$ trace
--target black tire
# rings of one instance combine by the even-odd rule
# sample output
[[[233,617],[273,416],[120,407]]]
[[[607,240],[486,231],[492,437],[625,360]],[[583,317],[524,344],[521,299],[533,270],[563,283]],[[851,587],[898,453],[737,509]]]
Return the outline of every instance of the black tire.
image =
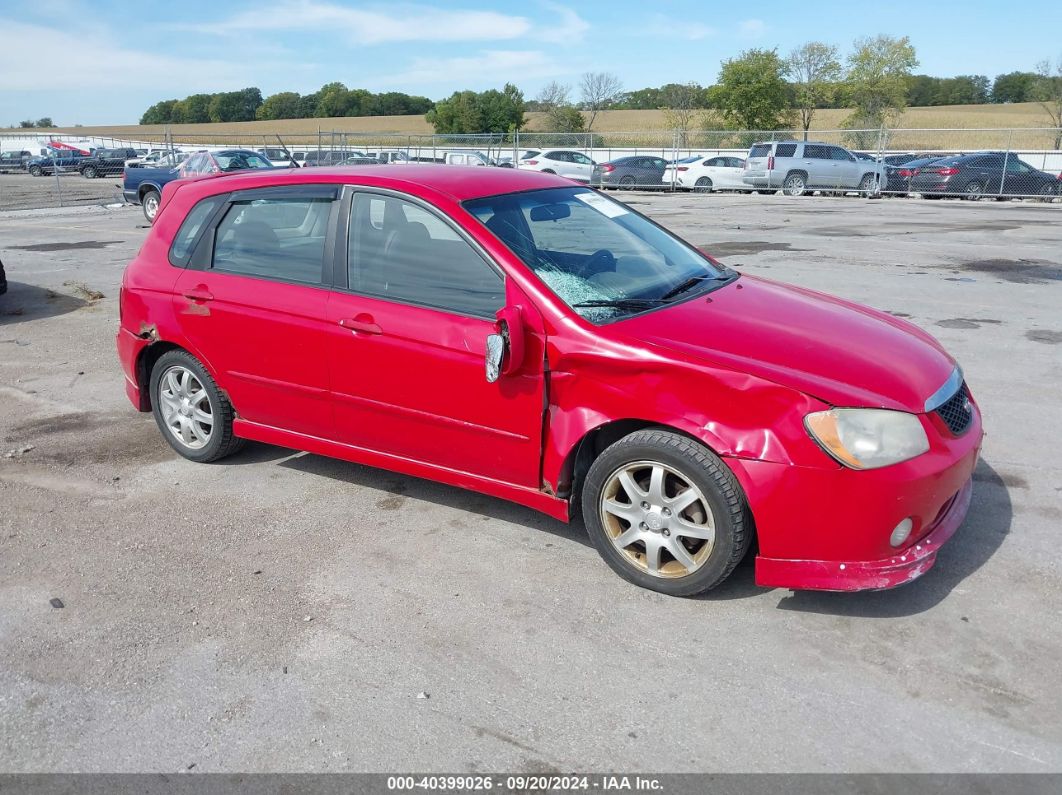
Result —
[[[86,166],[82,171],[82,176],[87,179],[93,179],[97,177],[98,173],[96,168],[92,166]]]
[[[711,589],[723,582],[747,553],[753,533],[751,516],[746,499],[735,477],[722,461],[706,447],[692,439],[664,429],[645,429],[631,434],[617,441],[600,454],[590,467],[581,490],[581,510],[588,533],[599,554],[617,574],[636,585],[673,596],[691,596]],[[607,485],[623,466],[645,461],[656,462],[677,472],[700,491],[711,512],[715,527],[714,541],[702,563],[689,575],[671,577],[654,576],[638,566],[614,544],[603,523],[601,505]]]
[[[0,296],[6,293],[8,289],[8,284],[7,282],[5,270],[2,262],[0,262]]]
[[[543,168],[542,173],[551,174],[556,174],[555,170],[549,169],[544,169]]]
[[[755,193],[765,195],[773,195],[778,191],[772,190],[755,190]]]
[[[868,173],[869,174],[864,174],[860,182],[858,189],[861,195],[866,196],[870,195],[874,188],[876,178],[874,174]]]
[[[38,177],[42,176],[44,170],[38,165],[34,165],[29,167],[29,172],[31,176]]]
[[[783,183],[782,194],[789,196],[801,196],[809,193],[807,186],[807,175],[801,172],[792,172],[785,177]]]
[[[636,182],[635,178],[631,175],[626,175],[620,179],[619,183],[620,189],[631,190],[635,188]]]
[[[713,183],[711,179],[707,177],[701,177],[696,180],[694,190],[697,192],[711,193],[713,189]]]
[[[964,199],[972,201],[977,201],[982,198],[983,190],[983,186],[976,179],[964,185],[962,195]]]
[[[141,200],[143,213],[147,221],[151,224],[153,224],[159,208],[160,196],[159,192],[153,189],[149,189],[144,194]]]
[[[153,413],[160,432],[173,449],[185,458],[198,463],[213,462],[236,452],[244,446],[245,440],[234,435],[233,431],[234,409],[225,395],[220,391],[211,375],[195,357],[183,350],[171,350],[161,355],[152,368],[150,380],[150,394]],[[177,367],[191,372],[205,391],[214,420],[208,441],[201,447],[193,449],[178,440],[168,426],[161,407],[160,387],[167,373]]]

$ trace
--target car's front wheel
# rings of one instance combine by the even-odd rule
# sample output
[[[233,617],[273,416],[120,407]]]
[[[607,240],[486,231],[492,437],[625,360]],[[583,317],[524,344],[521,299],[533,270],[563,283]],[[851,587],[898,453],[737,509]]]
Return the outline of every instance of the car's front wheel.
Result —
[[[695,440],[664,429],[647,429],[630,434],[607,448],[593,463],[582,486],[581,507],[588,532],[599,553],[617,574],[637,585],[673,596],[689,596],[711,589],[726,579],[747,552],[753,530],[746,498],[732,473],[716,455]]]
[[[866,196],[870,195],[874,188],[876,180],[875,175],[871,174],[865,174],[862,178],[858,188],[861,195]]]
[[[31,176],[38,177],[42,176],[43,172],[42,168],[38,165],[30,166],[28,170]]]
[[[696,180],[695,185],[695,192],[711,192],[713,188],[713,183],[711,179],[707,177],[701,177]]]
[[[234,453],[243,446],[244,440],[234,436],[233,429],[234,409],[205,368],[195,357],[183,350],[171,350],[161,355],[151,370],[150,391],[153,413],[159,428],[166,440],[180,455],[192,461],[204,463],[214,461]]]
[[[153,223],[158,212],[160,201],[160,194],[154,189],[146,191],[142,199],[142,207],[145,218],[149,223]]]

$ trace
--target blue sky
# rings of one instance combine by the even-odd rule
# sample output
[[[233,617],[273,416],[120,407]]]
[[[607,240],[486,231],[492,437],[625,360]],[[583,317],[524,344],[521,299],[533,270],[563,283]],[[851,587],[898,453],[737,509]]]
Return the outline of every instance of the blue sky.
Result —
[[[156,100],[256,85],[267,95],[284,89],[307,93],[332,80],[374,91],[398,90],[438,99],[464,87],[480,90],[514,81],[530,99],[549,80],[574,83],[584,71],[616,72],[627,89],[694,80],[707,85],[715,81],[721,61],[751,47],[776,48],[783,54],[809,40],[824,40],[847,52],[856,37],[881,33],[910,36],[920,58],[919,72],[942,76],[1032,70],[1038,60],[1062,55],[1062,1],[1026,0],[1018,4],[977,0],[932,2],[742,2],[601,0],[524,0],[514,3],[455,0],[451,2],[349,2],[345,0],[261,0],[231,3],[196,0],[159,4],[109,0],[4,0],[4,22],[0,24],[0,125],[49,114],[60,124],[135,123],[145,108]]]

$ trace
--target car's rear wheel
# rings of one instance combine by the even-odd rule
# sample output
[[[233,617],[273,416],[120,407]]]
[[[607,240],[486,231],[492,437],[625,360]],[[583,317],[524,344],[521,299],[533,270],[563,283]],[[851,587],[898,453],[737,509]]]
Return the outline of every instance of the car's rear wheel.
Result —
[[[142,198],[142,207],[145,218],[149,223],[153,223],[158,212],[160,200],[160,194],[155,189],[147,190]]]
[[[875,182],[875,174],[865,174],[861,180],[858,189],[862,195],[866,196],[870,195],[874,188]]]
[[[983,187],[979,181],[971,181],[964,186],[963,191],[963,197],[968,200],[978,200],[982,197]]]
[[[783,183],[782,191],[784,195],[791,196],[803,196],[807,188],[806,176],[800,172],[787,175]]]
[[[43,172],[42,168],[38,165],[34,165],[29,167],[29,172],[31,176],[37,177],[42,176]]]
[[[551,174],[557,174],[554,170],[546,168],[548,169],[542,169],[542,173]]]
[[[592,464],[583,486],[580,504],[589,535],[599,553],[620,576],[637,585],[674,596],[690,596],[712,588],[726,579],[747,551],[753,530],[747,502],[733,474],[711,451],[694,440],[664,429],[647,429],[630,434],[607,448]]]
[[[233,429],[234,409],[208,372],[195,357],[183,350],[171,350],[160,356],[152,369],[150,384],[152,410],[159,428],[167,442],[182,456],[192,461],[204,463],[214,461],[234,453],[243,446],[244,440],[234,436]]]
[[[695,191],[700,192],[711,192],[713,188],[713,183],[711,179],[707,177],[701,177],[696,180],[695,185]]]
[[[1044,184],[1039,190],[1037,194],[1040,201],[1047,202],[1052,202],[1059,194],[1062,189],[1062,187],[1049,184]]]
[[[88,166],[83,169],[82,173],[83,177],[89,179],[93,179],[97,177],[97,171],[95,167],[91,166]]]
[[[619,181],[619,186],[623,189],[630,190],[634,189],[636,185],[636,181],[633,175],[624,175]]]

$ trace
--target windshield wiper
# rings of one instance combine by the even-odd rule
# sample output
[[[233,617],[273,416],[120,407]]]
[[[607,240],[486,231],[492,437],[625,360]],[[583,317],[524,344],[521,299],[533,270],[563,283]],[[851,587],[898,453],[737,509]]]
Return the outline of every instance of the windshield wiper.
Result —
[[[716,276],[694,276],[689,278],[670,290],[663,294],[658,300],[663,301],[667,301],[691,289],[704,281],[723,281],[731,279],[731,274],[724,274]]]
[[[618,298],[614,299],[591,300],[572,304],[573,308],[594,307],[604,307],[637,308],[651,306],[664,302],[664,300],[659,298]]]

